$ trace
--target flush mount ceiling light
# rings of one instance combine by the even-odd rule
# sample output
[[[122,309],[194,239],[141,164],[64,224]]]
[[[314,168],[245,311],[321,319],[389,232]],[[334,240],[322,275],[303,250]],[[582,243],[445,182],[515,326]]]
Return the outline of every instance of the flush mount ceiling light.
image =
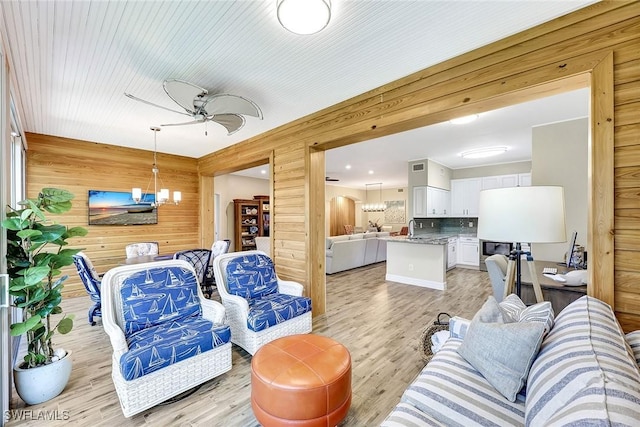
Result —
[[[331,4],[330,0],[277,0],[277,16],[280,23],[285,29],[296,34],[303,35],[307,35],[317,33],[327,26],[331,17]]]
[[[479,116],[478,114],[473,114],[475,115],[471,115],[457,118],[453,119],[450,120],[450,123],[455,124],[465,124],[470,123],[476,120]]]
[[[506,147],[489,147],[487,148],[483,148],[466,151],[461,153],[460,156],[466,159],[473,159],[484,158],[502,154],[509,149]]]

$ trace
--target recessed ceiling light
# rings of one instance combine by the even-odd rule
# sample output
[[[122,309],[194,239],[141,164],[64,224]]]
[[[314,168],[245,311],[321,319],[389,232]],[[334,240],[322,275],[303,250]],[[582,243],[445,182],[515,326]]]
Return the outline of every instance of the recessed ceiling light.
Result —
[[[501,154],[507,151],[509,149],[503,146],[501,147],[490,147],[471,150],[466,151],[461,153],[460,156],[466,159],[473,159],[484,158],[493,156]]]
[[[259,171],[262,173],[260,174],[266,174],[267,172],[267,171],[263,169],[264,170]]]
[[[474,114],[474,115],[465,116],[453,119],[450,120],[450,123],[455,124],[465,124],[470,123],[476,120],[479,116],[478,114]]]
[[[347,169],[351,169],[351,165],[349,164],[348,164],[344,167]]]
[[[369,174],[373,174],[375,172],[373,170],[369,170],[368,172]]]

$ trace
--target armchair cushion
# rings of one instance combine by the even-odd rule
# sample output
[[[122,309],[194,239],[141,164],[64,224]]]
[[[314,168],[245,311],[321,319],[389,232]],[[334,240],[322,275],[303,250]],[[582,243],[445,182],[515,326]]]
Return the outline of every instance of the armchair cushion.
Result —
[[[226,267],[227,283],[228,292],[231,294],[241,296],[248,300],[265,296],[277,292],[278,288],[277,278],[272,260],[268,257],[262,254],[251,254],[247,255],[241,255],[229,261]]]
[[[138,331],[167,322],[201,316],[201,307],[198,295],[198,285],[195,275],[190,272],[179,267],[167,267],[165,268],[151,268],[133,273],[124,280],[120,289],[121,299],[121,313],[125,327],[125,334],[129,336]]]
[[[190,317],[181,320],[168,322],[140,330],[129,336],[127,340],[129,351],[123,354],[120,359],[120,370],[125,380],[132,380],[178,362],[225,344],[229,342],[231,337],[229,325],[219,325],[198,317]]]
[[[249,311],[247,321],[247,325],[249,329],[255,332],[263,330],[311,311],[312,307],[310,298],[277,293],[273,293],[260,298],[249,300]]]

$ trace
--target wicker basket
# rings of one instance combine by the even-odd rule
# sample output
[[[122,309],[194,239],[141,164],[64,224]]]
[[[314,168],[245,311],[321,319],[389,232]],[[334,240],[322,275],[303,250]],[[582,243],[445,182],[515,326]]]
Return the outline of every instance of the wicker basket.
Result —
[[[421,332],[418,348],[423,359],[428,363],[431,359],[433,355],[431,348],[432,344],[431,339],[434,334],[440,331],[449,330],[449,319],[452,317],[447,313],[441,311],[433,323],[429,325]]]

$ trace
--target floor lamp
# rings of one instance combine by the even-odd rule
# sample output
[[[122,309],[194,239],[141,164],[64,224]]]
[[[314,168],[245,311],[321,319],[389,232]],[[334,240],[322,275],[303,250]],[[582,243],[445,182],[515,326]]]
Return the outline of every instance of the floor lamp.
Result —
[[[517,245],[510,255],[505,284],[505,296],[512,291],[515,274],[515,292],[520,298],[521,294],[521,259],[524,254],[527,258],[537,302],[544,300],[531,254],[522,250],[521,243],[560,243],[566,241],[564,198],[563,187],[557,186],[531,186],[527,187],[515,187],[484,190],[480,192],[480,196],[478,220],[478,239],[502,242],[513,242]]]

